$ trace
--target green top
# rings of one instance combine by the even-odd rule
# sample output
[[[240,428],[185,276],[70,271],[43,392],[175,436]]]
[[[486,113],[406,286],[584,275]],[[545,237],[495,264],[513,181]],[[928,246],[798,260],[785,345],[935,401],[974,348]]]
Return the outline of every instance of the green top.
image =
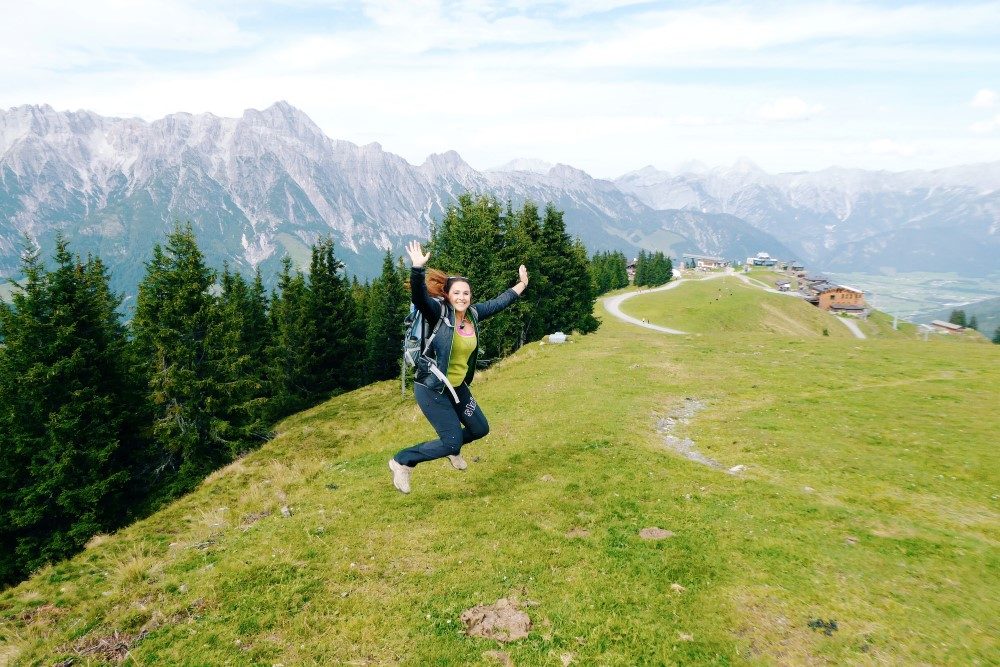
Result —
[[[467,319],[464,331],[455,327],[447,373],[448,380],[454,386],[459,386],[464,380],[468,371],[468,362],[477,345],[477,338],[471,321]]]

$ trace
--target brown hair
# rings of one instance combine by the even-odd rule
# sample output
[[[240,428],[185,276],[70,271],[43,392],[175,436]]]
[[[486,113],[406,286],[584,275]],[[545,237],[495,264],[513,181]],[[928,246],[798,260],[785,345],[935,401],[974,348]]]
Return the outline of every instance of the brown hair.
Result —
[[[446,273],[437,269],[427,268],[425,274],[425,281],[429,295],[433,297],[445,299],[447,302],[447,289],[450,288],[450,283],[459,282],[452,277],[451,280]],[[466,282],[468,285],[468,280],[462,277],[461,282]]]
[[[446,298],[446,286],[448,279],[447,274],[437,269],[428,268],[426,271],[425,280],[428,292],[433,297],[442,298]]]

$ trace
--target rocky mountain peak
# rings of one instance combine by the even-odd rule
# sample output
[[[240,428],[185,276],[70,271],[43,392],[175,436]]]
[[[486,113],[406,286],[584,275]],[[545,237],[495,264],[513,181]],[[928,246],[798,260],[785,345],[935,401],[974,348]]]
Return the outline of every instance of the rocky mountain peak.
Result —
[[[428,156],[420,167],[422,171],[437,177],[451,175],[465,176],[476,171],[455,151],[451,149],[442,153],[435,153]]]
[[[246,109],[241,119],[241,125],[262,129],[270,133],[281,135],[292,136],[310,143],[327,140],[325,134],[312,120],[308,115],[285,101],[279,101],[262,110]]]
[[[582,184],[590,182],[594,180],[589,174],[584,171],[565,164],[559,163],[552,167],[547,174],[550,179],[558,183],[565,184]]]

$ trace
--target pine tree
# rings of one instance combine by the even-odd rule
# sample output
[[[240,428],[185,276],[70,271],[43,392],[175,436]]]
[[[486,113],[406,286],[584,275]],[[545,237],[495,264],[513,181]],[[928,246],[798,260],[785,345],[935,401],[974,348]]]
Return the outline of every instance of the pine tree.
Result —
[[[312,403],[325,399],[336,390],[346,390],[358,386],[363,362],[359,341],[364,340],[363,327],[359,330],[356,305],[351,293],[349,280],[342,275],[343,264],[335,257],[333,240],[326,236],[313,246],[306,298],[306,310],[305,319],[307,334],[305,339],[307,362],[302,384]]]
[[[612,256],[613,276],[612,289],[621,289],[629,286],[628,265],[628,261],[624,253],[617,251]]]
[[[129,451],[134,448],[137,426],[131,419],[135,386],[129,374],[125,334],[117,310],[121,300],[110,292],[106,270],[101,262],[90,257],[86,263],[70,254],[66,240],[60,236],[56,239],[56,270],[46,273],[35,250],[27,252],[21,266],[26,281],[13,296],[13,306],[0,306],[0,430],[0,582],[12,582],[46,562],[73,554],[96,532],[117,527],[124,517],[122,507],[129,479]]]
[[[978,330],[978,320],[976,315],[972,315],[968,320],[967,326],[971,329]]]
[[[231,273],[226,265],[221,278],[221,292],[217,304],[221,327],[218,333],[217,353],[221,356],[220,371],[226,374],[225,386],[229,411],[226,418],[233,430],[234,438],[248,447],[265,442],[271,434],[267,424],[267,406],[268,392],[265,360],[270,334],[267,318],[266,296],[259,271],[255,275],[254,283],[249,285],[239,273]]]
[[[992,341],[995,344],[1000,344],[1000,326],[998,326],[995,331],[993,336]]]
[[[474,302],[493,297],[512,285],[516,277],[516,270],[510,275],[500,267],[509,263],[509,254],[504,251],[503,233],[506,226],[503,219],[503,206],[490,194],[474,197],[468,194],[459,195],[457,204],[448,207],[440,224],[436,226],[431,241],[431,265],[452,275],[461,275],[469,279]],[[500,356],[504,348],[510,349],[512,334],[516,345],[517,335],[510,333],[510,312],[493,318],[479,332],[480,360],[488,360]]]
[[[547,281],[545,300],[540,310],[548,333],[555,331],[571,332],[577,330],[585,333],[596,329],[597,321],[591,316],[595,299],[589,273],[586,252],[579,240],[574,243],[566,232],[562,213],[550,204],[546,208],[540,243],[542,266],[541,270]]]
[[[648,257],[645,250],[641,250],[637,258],[634,282],[636,286],[641,287],[648,285]]]
[[[661,250],[648,255],[644,252],[640,252],[641,276],[641,282],[639,282],[639,267],[637,264],[637,285],[648,286],[658,286],[664,284],[670,280],[672,276],[672,262]]]
[[[409,295],[406,290],[391,251],[387,250],[383,258],[382,272],[370,287],[366,307],[367,318],[365,367],[367,382],[390,379],[399,376],[403,335],[403,321],[409,309]]]
[[[529,286],[522,295],[517,305],[517,318],[521,328],[518,344],[522,345],[530,341],[540,340],[546,333],[543,312],[548,292],[549,282],[542,266],[542,222],[537,205],[530,201],[525,201],[520,210],[512,212],[510,224],[506,229],[517,237],[517,241],[508,245],[509,264],[505,265],[506,270],[515,269],[523,262],[529,273]],[[503,276],[509,280],[514,278],[507,276]]]
[[[605,251],[594,255],[590,263],[590,268],[595,294],[603,294],[607,292],[627,285],[627,270],[624,263],[624,256],[617,252],[613,253]],[[626,285],[620,285],[622,272],[625,275]]]
[[[272,334],[267,355],[270,400],[268,410],[269,420],[274,421],[300,410],[309,405],[310,397],[303,381],[308,365],[306,346],[307,328],[307,290],[304,275],[299,271],[292,272],[292,260],[287,256],[282,259],[282,270],[279,275],[277,290],[271,295],[270,326]]]
[[[958,309],[954,309],[949,318],[949,322],[964,327],[966,326],[966,314],[964,310]]]
[[[490,320],[480,330],[480,360],[503,356],[525,342],[536,339],[561,327],[567,331],[590,331],[598,325],[591,313],[595,297],[588,255],[580,242],[574,243],[566,232],[562,213],[549,203],[543,222],[534,203],[526,202],[520,210],[514,210],[510,202],[504,208],[493,196],[460,195],[456,204],[449,207],[440,223],[433,226],[430,248],[432,254],[431,265],[452,274],[461,274],[470,279],[474,301],[491,298],[513,285],[517,278],[517,267],[523,263],[528,268],[531,286],[514,305]]]
[[[197,245],[191,224],[175,226],[164,247],[156,245],[139,289],[133,326],[136,347],[145,363],[153,411],[154,456],[169,494],[188,492],[209,472],[229,461],[248,446],[243,433],[232,424],[234,370],[226,365],[232,360],[233,338],[223,324],[216,298],[211,293],[215,280],[215,273],[207,267]]]
[[[541,263],[540,250],[533,236],[539,232],[537,207],[531,202],[526,202],[520,211],[514,211],[509,203],[506,214],[501,217],[498,223],[500,245],[496,254],[493,268],[494,278],[493,289],[488,293],[481,293],[481,297],[488,299],[511,287],[517,280],[519,266],[524,263],[529,273],[529,281],[533,281],[532,276],[539,276]],[[529,289],[508,308],[489,320],[482,329],[494,339],[490,347],[494,358],[505,356],[515,351],[529,340],[530,328],[535,305],[544,294],[543,280]]]
[[[588,257],[586,248],[581,239],[575,238],[572,247],[574,258],[570,277],[574,290],[574,302],[575,319],[572,329],[582,334],[592,333],[599,328],[599,320],[593,315],[594,305],[597,297],[588,269]]]

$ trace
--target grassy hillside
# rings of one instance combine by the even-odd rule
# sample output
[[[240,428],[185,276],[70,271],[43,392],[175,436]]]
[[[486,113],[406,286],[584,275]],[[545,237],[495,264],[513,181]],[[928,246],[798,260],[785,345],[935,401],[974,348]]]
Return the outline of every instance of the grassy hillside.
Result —
[[[726,277],[682,284],[665,295],[657,292],[652,292],[633,297],[622,305],[623,312],[637,318],[645,318],[652,323],[696,334],[745,334],[765,333],[806,337],[822,336],[825,329],[830,337],[852,338],[852,333],[832,316],[796,297],[765,292],[734,277]]]
[[[385,461],[400,447],[432,435],[411,398],[401,399],[398,384],[384,383],[347,394],[285,421],[275,441],[216,474],[186,499],[115,535],[95,539],[84,553],[0,594],[0,663],[47,664],[73,656],[79,665],[98,660],[100,643],[125,645],[136,664],[499,664],[501,650],[518,665],[757,664],[986,664],[997,656],[1000,518],[997,389],[1000,384],[1000,347],[904,339],[855,340],[836,322],[826,338],[812,308],[790,299],[718,281],[635,298],[649,312],[672,313],[666,324],[699,330],[703,336],[666,336],[618,322],[604,314],[600,332],[563,345],[531,345],[482,375],[473,387],[493,427],[488,438],[467,448],[465,474],[437,461],[417,468],[411,496],[393,490]],[[508,645],[464,636],[459,618],[464,608],[516,596],[534,621],[530,637]],[[722,469],[697,464],[667,447],[661,421],[695,402],[705,407],[673,429]],[[754,314],[771,307],[797,322],[773,330]],[[669,539],[644,541],[638,531],[653,526],[673,531]],[[714,316],[687,309],[696,297]],[[732,291],[716,303],[712,290]],[[732,335],[714,335],[712,322]]]

